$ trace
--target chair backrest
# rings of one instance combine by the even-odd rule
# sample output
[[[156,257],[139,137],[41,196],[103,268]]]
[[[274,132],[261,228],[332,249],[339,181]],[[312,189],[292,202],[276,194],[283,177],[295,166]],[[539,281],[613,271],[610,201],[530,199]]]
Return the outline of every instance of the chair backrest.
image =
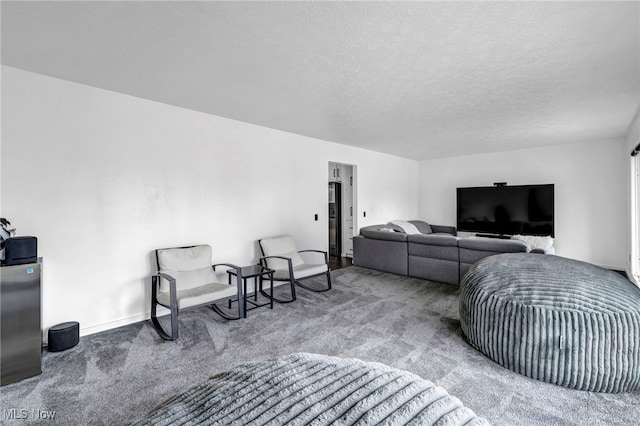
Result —
[[[293,238],[287,235],[275,237],[262,239],[259,243],[263,256],[281,256],[291,258],[293,267],[299,266],[305,263],[298,253]],[[266,259],[267,268],[268,267],[275,270],[288,269],[288,261],[281,259]]]
[[[186,289],[198,287],[207,284],[212,283],[216,281],[216,277],[212,267],[212,248],[208,245],[196,245],[198,246],[160,249],[156,250],[157,266],[159,272],[167,273],[176,279],[176,289]],[[160,291],[168,291],[168,284],[165,280],[161,280],[161,287]]]

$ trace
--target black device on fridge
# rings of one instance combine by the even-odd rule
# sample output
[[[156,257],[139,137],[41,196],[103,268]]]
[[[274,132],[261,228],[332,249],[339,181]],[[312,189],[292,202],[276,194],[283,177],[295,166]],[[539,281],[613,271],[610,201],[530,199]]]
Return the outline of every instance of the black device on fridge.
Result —
[[[329,185],[329,256],[340,257],[342,252],[341,243],[342,230],[341,229],[342,205],[341,194],[342,194],[340,182],[330,182]]]

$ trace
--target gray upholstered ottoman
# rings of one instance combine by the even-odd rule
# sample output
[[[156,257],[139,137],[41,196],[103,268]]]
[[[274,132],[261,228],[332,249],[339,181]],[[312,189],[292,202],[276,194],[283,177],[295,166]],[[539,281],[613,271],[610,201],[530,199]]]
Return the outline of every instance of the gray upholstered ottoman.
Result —
[[[535,379],[576,389],[600,392],[622,392],[640,389],[640,289],[618,274],[590,264],[556,256],[521,253],[510,253],[487,257],[472,266],[460,283],[460,314],[463,331],[471,344],[490,358],[508,369]]]

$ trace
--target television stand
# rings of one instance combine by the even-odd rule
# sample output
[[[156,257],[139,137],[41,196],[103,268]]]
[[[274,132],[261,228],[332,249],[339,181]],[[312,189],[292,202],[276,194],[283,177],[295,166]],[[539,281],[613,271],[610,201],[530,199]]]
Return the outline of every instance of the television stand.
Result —
[[[476,234],[476,237],[488,238],[501,239],[511,239],[511,236],[509,235],[499,234],[501,235],[495,234]]]

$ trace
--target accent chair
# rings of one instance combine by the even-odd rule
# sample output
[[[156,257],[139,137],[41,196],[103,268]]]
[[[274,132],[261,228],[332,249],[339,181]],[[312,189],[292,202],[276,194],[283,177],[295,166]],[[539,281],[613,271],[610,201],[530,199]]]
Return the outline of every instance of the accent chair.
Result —
[[[314,292],[322,292],[330,290],[332,286],[327,252],[319,250],[302,250],[298,251],[293,238],[287,235],[258,240],[263,255],[260,259],[260,263],[264,266],[274,270],[273,280],[281,284],[289,283],[291,291],[291,297],[287,300],[274,298],[275,301],[281,303],[288,303],[296,300],[296,294],[295,285]],[[327,280],[327,284],[325,288],[315,288],[302,284],[300,280],[320,275],[325,275]],[[323,261],[318,263],[306,263],[299,253],[315,253],[323,255]]]
[[[245,312],[244,299],[242,289],[242,276],[240,268],[234,265],[226,263],[211,265],[212,250],[210,245],[197,245],[195,246],[159,249],[155,250],[157,267],[157,273],[151,277],[151,322],[161,337],[166,340],[176,340],[178,336],[178,315],[182,310],[205,306],[209,306],[218,314],[226,319],[232,320],[242,318]],[[238,316],[234,317],[227,314],[218,307],[214,302],[237,297],[238,305]],[[171,334],[167,333],[163,328],[157,318],[157,305],[162,306],[170,310],[171,322]],[[216,273],[216,267],[235,268],[237,281],[231,284],[225,283],[227,277]]]

